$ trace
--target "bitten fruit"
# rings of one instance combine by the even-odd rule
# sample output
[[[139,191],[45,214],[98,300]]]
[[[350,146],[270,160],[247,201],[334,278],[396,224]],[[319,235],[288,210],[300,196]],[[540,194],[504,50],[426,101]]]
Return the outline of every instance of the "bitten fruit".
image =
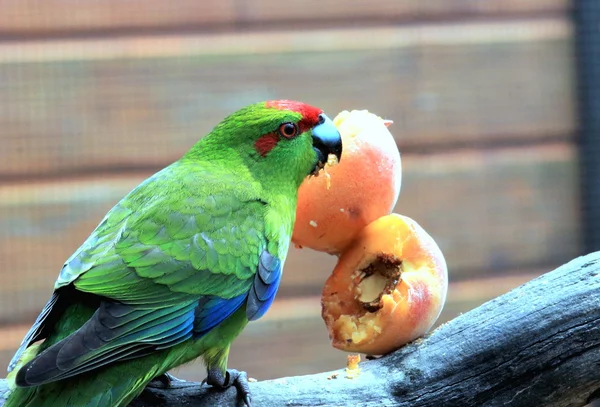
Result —
[[[434,325],[444,305],[447,289],[447,267],[442,252],[432,237],[412,219],[398,214],[390,214],[376,220],[363,229],[354,242],[342,253],[332,274],[327,280],[322,293],[322,316],[326,324],[333,346],[344,351],[365,353],[373,355],[386,354],[423,335]]]
[[[332,254],[339,254],[366,225],[378,218],[391,212],[397,201],[401,186],[401,159],[395,140],[386,127],[391,123],[365,110],[343,111],[337,115],[334,122],[342,137],[343,150],[340,162],[333,166],[328,165],[316,176],[305,179],[299,190],[296,218],[291,241],[298,246],[310,248]]]

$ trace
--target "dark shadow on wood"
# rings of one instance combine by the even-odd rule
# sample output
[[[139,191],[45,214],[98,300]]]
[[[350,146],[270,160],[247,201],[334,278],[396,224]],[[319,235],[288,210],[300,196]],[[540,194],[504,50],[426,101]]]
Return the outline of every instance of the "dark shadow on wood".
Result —
[[[600,251],[577,259],[473,310],[441,326],[430,335],[381,358],[361,363],[361,374],[352,380],[345,377],[345,370],[251,383],[254,407],[311,406],[404,406],[408,407],[433,406],[523,406],[570,407],[583,406],[600,396]],[[220,407],[239,405],[234,388],[221,392],[190,382],[182,382],[169,389],[147,389],[130,407]],[[7,385],[0,380],[0,405]],[[289,349],[298,352],[302,349]]]

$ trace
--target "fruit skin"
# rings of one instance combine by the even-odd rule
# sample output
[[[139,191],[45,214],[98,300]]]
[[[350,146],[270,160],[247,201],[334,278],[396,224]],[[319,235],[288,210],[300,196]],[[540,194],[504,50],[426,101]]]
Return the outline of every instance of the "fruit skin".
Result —
[[[322,293],[322,316],[327,326],[333,346],[344,351],[359,352],[376,355],[386,354],[423,335],[431,328],[439,316],[445,302],[447,290],[447,266],[442,252],[432,237],[411,218],[397,214],[392,214],[382,217],[368,225],[351,245],[342,253],[332,274],[327,280]],[[366,312],[358,298],[357,288],[360,278],[358,270],[362,270],[381,255],[401,260],[401,274],[400,279],[392,292],[381,296],[381,308],[375,312]]]
[[[337,115],[334,122],[341,135],[344,148],[340,162],[336,165],[327,167],[316,176],[305,179],[299,190],[296,219],[292,236],[292,241],[295,245],[333,254],[337,254],[350,244],[357,234],[367,225],[381,216],[388,214],[393,210],[400,192],[402,175],[400,155],[395,140],[386,127],[391,123],[365,110],[355,110],[351,112],[343,111]]]

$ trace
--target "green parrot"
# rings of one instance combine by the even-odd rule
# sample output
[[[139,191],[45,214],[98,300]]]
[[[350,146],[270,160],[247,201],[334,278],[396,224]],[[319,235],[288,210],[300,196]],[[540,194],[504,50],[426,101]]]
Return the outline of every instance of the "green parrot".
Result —
[[[10,394],[4,407],[125,407],[155,378],[168,381],[168,370],[202,356],[207,369],[206,383],[217,388],[236,387],[240,398],[250,406],[250,393],[245,373],[226,369],[230,346],[248,322],[259,319],[270,307],[278,288],[295,218],[298,188],[306,176],[317,173],[331,153],[341,158],[342,148],[340,135],[333,123],[320,109],[296,101],[276,100],[249,105],[227,117],[177,161],[145,180],[113,207],[87,239],[66,262],[60,272],[50,299],[25,337],[8,367]]]

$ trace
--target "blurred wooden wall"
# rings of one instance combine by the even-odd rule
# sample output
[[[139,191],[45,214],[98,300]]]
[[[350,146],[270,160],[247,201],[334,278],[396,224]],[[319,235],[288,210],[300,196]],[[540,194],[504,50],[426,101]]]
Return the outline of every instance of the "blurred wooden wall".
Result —
[[[247,103],[274,98],[299,99],[324,108],[332,117],[342,109],[366,108],[394,121],[392,129],[403,155],[404,183],[396,211],[414,217],[435,237],[446,254],[452,283],[442,322],[580,254],[581,247],[575,126],[575,85],[571,27],[568,0],[408,1],[219,1],[91,0],[76,3],[68,0],[33,2],[6,0],[0,7],[0,365],[6,364],[23,335],[47,299],[61,266],[117,200],[148,175],[174,160],[226,115]],[[249,326],[232,350],[231,365],[259,378],[308,373],[342,366],[346,356],[330,347],[320,315],[319,292],[334,263],[334,258],[306,250],[291,250],[278,300],[266,318]],[[199,363],[181,369],[180,376],[198,379],[205,373]]]

